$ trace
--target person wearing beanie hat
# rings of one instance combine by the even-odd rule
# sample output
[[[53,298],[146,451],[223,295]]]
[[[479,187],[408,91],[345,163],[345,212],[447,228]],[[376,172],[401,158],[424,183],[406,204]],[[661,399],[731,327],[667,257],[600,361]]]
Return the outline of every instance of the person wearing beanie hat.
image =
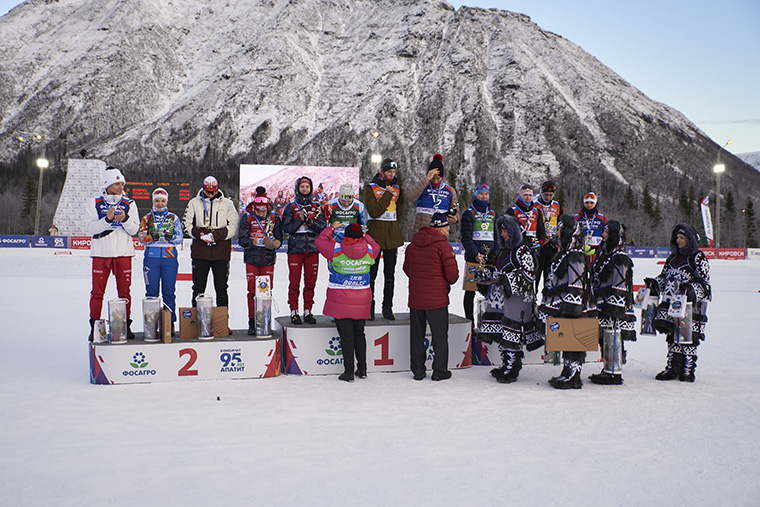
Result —
[[[288,304],[291,311],[290,315],[292,324],[299,325],[304,322],[308,324],[317,324],[312,312],[314,301],[314,292],[317,280],[319,259],[319,254],[314,241],[326,226],[326,219],[323,208],[313,194],[313,181],[305,175],[296,180],[294,188],[296,197],[283,209],[282,226],[283,231],[288,233],[288,259],[289,277]],[[303,299],[304,303],[303,322],[298,313],[301,277],[302,271],[304,279]]]
[[[589,262],[593,264],[597,248],[602,244],[602,234],[608,218],[597,210],[598,196],[593,192],[589,192],[584,195],[582,208],[575,216],[575,220],[581,224],[583,230],[584,246],[584,251],[589,258]]]
[[[368,233],[379,245],[381,249],[381,254],[376,263],[371,266],[370,273],[370,287],[372,295],[370,321],[375,319],[375,282],[379,269],[380,257],[383,261],[383,276],[384,282],[382,304],[382,314],[385,319],[394,320],[393,304],[395,283],[395,271],[399,247],[403,245],[404,239],[399,224],[404,212],[403,199],[403,192],[397,179],[398,167],[397,162],[389,157],[382,161],[378,174],[364,187],[364,203],[368,217]]]
[[[367,378],[367,369],[366,339],[364,330],[366,320],[369,316],[370,304],[372,295],[369,286],[369,271],[380,251],[379,246],[370,235],[364,235],[362,226],[354,221],[346,226],[344,235],[337,236],[332,225],[326,227],[316,239],[315,244],[319,252],[327,259],[329,267],[329,280],[323,314],[334,318],[341,342],[344,371],[338,379],[349,382],[356,377]],[[356,370],[354,370],[354,357],[356,361]]]
[[[413,226],[413,236],[421,227],[429,225],[432,215],[437,212],[447,215],[449,223],[453,224],[458,223],[460,218],[459,203],[456,191],[450,186],[443,182],[445,172],[441,154],[436,154],[430,164],[426,176],[416,183],[407,193],[406,197],[408,201],[416,205],[416,214]]]
[[[553,261],[544,285],[542,302],[538,309],[538,317],[544,332],[555,318],[581,318],[590,315],[593,311],[592,297],[589,285],[589,262],[583,251],[582,227],[571,215],[565,214],[558,219],[558,235],[559,249]],[[563,368],[559,376],[550,378],[549,384],[556,389],[582,389],[581,370],[586,356],[586,352],[566,351],[562,353]]]
[[[195,197],[189,201],[184,214],[183,223],[185,231],[192,239],[191,249],[192,269],[192,306],[195,307],[197,296],[205,293],[209,271],[213,272],[217,306],[229,306],[228,287],[229,266],[232,248],[232,238],[237,234],[240,217],[235,203],[220,190],[217,179],[211,175],[204,179],[203,186]],[[233,332],[228,330],[229,335]]]
[[[474,333],[474,300],[477,284],[471,281],[479,270],[488,262],[490,256],[496,253],[495,246],[494,228],[498,214],[490,208],[490,187],[486,184],[478,184],[474,192],[474,199],[469,208],[461,214],[461,240],[464,251],[466,265],[463,280],[465,318],[469,319],[473,325]]]
[[[543,220],[546,237],[537,255],[536,284],[536,290],[539,290],[542,277],[545,278],[548,273],[550,263],[557,251],[556,232],[559,218],[564,212],[562,204],[553,199],[556,191],[556,185],[551,180],[547,180],[542,184],[540,193],[534,196],[533,201],[541,211],[541,219]]]
[[[347,226],[353,223],[357,223],[361,226],[366,228],[367,222],[363,203],[355,199],[355,190],[353,184],[348,182],[341,185],[338,196],[330,200],[326,208],[327,222],[331,223],[336,235],[342,236]]]
[[[238,241],[243,250],[243,259],[246,270],[248,316],[248,335],[256,335],[256,278],[260,276],[268,276],[270,280],[270,287],[273,287],[275,265],[277,257],[277,250],[282,243],[284,236],[280,218],[278,213],[273,207],[267,195],[264,187],[258,186],[255,191],[254,197],[246,207],[240,219],[238,230]]]
[[[698,347],[705,338],[706,313],[707,305],[711,299],[710,267],[706,254],[699,249],[699,237],[695,229],[686,223],[676,223],[671,231],[669,248],[671,253],[666,260],[661,272],[656,278],[644,278],[645,284],[651,295],[658,297],[660,301],[654,323],[655,330],[665,335],[668,348],[666,368],[654,377],[658,380],[665,381],[677,379],[684,382],[694,382]],[[668,311],[673,300],[679,296],[685,296],[687,308],[691,305],[691,328],[686,331]],[[684,334],[690,334],[690,339],[686,340]]]
[[[152,194],[152,207],[151,212],[142,217],[138,233],[138,238],[145,246],[143,265],[143,272],[146,288],[146,297],[158,297],[160,290],[163,301],[169,308],[171,312],[171,332],[173,337],[175,332],[176,312],[176,299],[175,292],[178,269],[178,259],[176,245],[181,243],[183,239],[183,232],[182,223],[178,216],[168,211],[168,193],[163,187],[157,187]]]
[[[118,297],[127,300],[127,339],[135,339],[131,327],[131,288],[132,258],[135,254],[132,238],[137,232],[139,227],[139,217],[136,203],[124,195],[125,179],[121,171],[113,167],[108,167],[104,172],[102,194],[93,200],[86,208],[87,231],[92,236],[90,254],[92,261],[92,290],[90,298],[90,328],[89,341],[93,341],[94,327],[95,321],[101,318],[103,300],[108,280],[111,272],[115,275]]]
[[[528,184],[523,184],[518,191],[518,198],[515,203],[511,208],[507,209],[506,214],[514,217],[520,222],[523,232],[523,243],[529,247],[536,257],[540,249],[546,240],[545,224],[542,215],[542,210],[540,206],[533,201],[533,190],[532,186]]]
[[[408,305],[410,309],[410,367],[415,380],[423,380],[426,375],[425,363],[427,352],[424,342],[426,326],[430,326],[434,353],[432,381],[448,380],[452,375],[448,367],[448,350],[449,294],[451,286],[459,279],[458,264],[452,247],[448,240],[450,226],[449,217],[442,213],[436,212],[431,217],[430,224],[421,228],[413,237],[406,249],[403,271],[409,278]]]
[[[599,340],[600,348],[603,352],[604,366],[600,373],[590,375],[589,379],[595,384],[618,385],[623,384],[622,367],[626,360],[625,341],[636,341],[633,286],[633,262],[625,252],[626,240],[626,230],[624,225],[617,221],[611,220],[606,224],[602,237],[603,241],[599,248],[591,273],[591,284],[600,327]],[[619,351],[619,357],[614,352]]]

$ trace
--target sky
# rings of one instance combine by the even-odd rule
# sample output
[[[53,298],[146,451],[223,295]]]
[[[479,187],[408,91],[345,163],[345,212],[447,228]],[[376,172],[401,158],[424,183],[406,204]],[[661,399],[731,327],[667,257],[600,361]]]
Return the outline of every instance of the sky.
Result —
[[[470,0],[448,2],[457,8],[466,5],[485,8],[496,8],[526,14],[543,29],[556,33],[577,44],[651,98],[675,108],[684,114],[719,145],[732,141],[726,149],[734,153],[760,152],[760,95],[757,91],[760,73],[760,0],[638,0],[634,1],[582,0]],[[0,13],[4,14],[20,2],[16,0],[0,0]]]

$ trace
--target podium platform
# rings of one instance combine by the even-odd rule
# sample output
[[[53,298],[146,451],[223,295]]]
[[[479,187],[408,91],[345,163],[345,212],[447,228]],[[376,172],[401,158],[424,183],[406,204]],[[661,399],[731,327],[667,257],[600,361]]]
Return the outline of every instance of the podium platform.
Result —
[[[275,329],[283,336],[283,371],[288,374],[303,375],[320,375],[339,374],[343,372],[343,358],[340,340],[335,324],[329,316],[315,316],[318,324],[292,324],[289,317],[276,317]],[[396,320],[391,321],[378,316],[374,321],[366,321],[365,332],[367,343],[367,372],[387,372],[410,371],[409,314],[397,314]],[[449,315],[449,358],[448,365],[450,369],[466,368],[472,365],[471,321],[456,315]],[[434,352],[430,343],[431,336],[428,328],[425,339],[427,354],[426,368],[431,369]]]
[[[192,380],[265,378],[278,376],[281,372],[281,336],[275,332],[271,338],[257,338],[249,336],[242,330],[236,330],[228,337],[205,341],[194,339],[184,339],[172,338],[172,343],[146,342],[143,338],[143,333],[135,333],[136,339],[123,344],[89,343],[90,381],[94,384],[122,384]]]

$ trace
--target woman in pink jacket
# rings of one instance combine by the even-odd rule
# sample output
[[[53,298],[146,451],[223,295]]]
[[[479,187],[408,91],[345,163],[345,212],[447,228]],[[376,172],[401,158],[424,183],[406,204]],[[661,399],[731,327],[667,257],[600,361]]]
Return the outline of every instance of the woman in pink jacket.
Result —
[[[369,287],[370,269],[380,251],[379,246],[371,236],[364,234],[361,226],[356,222],[347,227],[343,240],[337,243],[333,237],[334,229],[330,225],[322,231],[315,242],[316,249],[329,261],[329,281],[323,314],[335,318],[336,325],[341,341],[343,356],[344,372],[339,376],[339,380],[354,381],[354,374],[360,378],[366,378],[367,365],[366,358],[365,320],[370,317],[372,294]],[[354,373],[354,354],[356,358],[357,368]]]

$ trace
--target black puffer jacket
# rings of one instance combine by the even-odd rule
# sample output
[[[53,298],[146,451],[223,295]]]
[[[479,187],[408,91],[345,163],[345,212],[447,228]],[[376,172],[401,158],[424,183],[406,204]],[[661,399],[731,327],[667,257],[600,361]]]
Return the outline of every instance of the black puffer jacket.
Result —
[[[317,253],[315,241],[320,232],[326,227],[326,220],[319,202],[313,199],[313,185],[310,178],[304,176],[297,179],[295,185],[295,198],[284,207],[282,217],[282,230],[289,234],[288,243],[288,254],[303,253]],[[312,188],[312,192],[308,195],[299,194],[299,182],[304,179],[308,180]],[[300,217],[299,209],[305,209],[313,218],[304,222]]]

